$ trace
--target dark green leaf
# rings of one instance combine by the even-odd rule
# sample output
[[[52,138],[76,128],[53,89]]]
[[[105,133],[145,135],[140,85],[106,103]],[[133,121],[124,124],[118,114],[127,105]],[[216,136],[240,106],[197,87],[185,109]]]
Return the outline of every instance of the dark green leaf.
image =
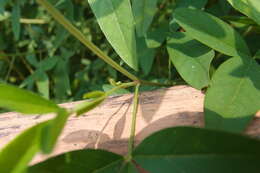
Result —
[[[255,59],[260,59],[260,50],[258,50],[254,56]]]
[[[140,61],[140,65],[145,75],[149,74],[149,71],[150,73],[154,61],[155,55],[155,49],[149,48],[147,46],[144,38],[142,37],[137,39],[137,50],[138,60]]]
[[[69,116],[69,114],[66,110],[62,109],[61,109],[53,120],[51,120],[49,124],[42,129],[41,142],[41,150],[44,151],[42,152],[47,154],[51,153],[55,145],[57,140],[65,125]]]
[[[258,0],[228,0],[228,1],[233,7],[241,12],[254,20],[260,25],[260,1]]]
[[[6,5],[9,0],[1,0],[0,3],[0,15],[4,13],[4,10]]]
[[[200,10],[180,8],[175,10],[174,16],[179,25],[180,25],[186,30],[188,35],[193,38],[214,49],[224,54],[232,56],[236,56],[240,54],[251,55],[246,44],[242,37],[230,26],[224,22],[217,18],[207,13]],[[196,18],[193,17],[196,16]]]
[[[210,80],[209,75],[209,70],[210,64],[212,60],[214,57],[214,51],[199,42],[195,40],[190,37],[185,33],[177,32],[179,33],[174,33],[168,42],[168,50],[170,58],[179,73],[185,81],[193,87],[199,89],[205,87],[209,84]]]
[[[27,130],[21,134],[3,148],[0,152],[0,172],[3,173],[21,173],[27,166],[33,157],[39,150],[39,143],[40,139],[41,129],[48,124],[48,121],[41,123]]]
[[[70,81],[68,72],[69,74],[68,67],[68,61],[61,59],[59,59],[55,68],[54,73],[54,78],[55,86],[54,91],[56,98],[57,98],[61,101],[63,101],[69,93],[70,94],[71,94]]]
[[[101,29],[110,43],[121,58],[131,67],[136,70],[138,69],[137,59],[136,54],[136,43],[135,38],[134,21],[129,0],[88,0],[91,7],[96,17]]]
[[[236,134],[229,133],[220,131],[216,131],[191,127],[177,127],[173,128],[165,129],[154,134],[145,139],[135,150],[133,159],[150,173],[181,173],[185,172],[192,173],[231,173],[229,172],[243,173],[247,172],[254,173],[258,173],[260,169],[259,160],[260,162],[260,141],[258,140]]]
[[[45,59],[37,64],[37,67],[43,69],[41,70],[46,71],[50,70],[57,64],[58,60],[59,57],[55,56],[51,57],[49,57]]]
[[[148,48],[156,48],[161,46],[161,45],[165,40],[169,31],[169,27],[168,25],[164,25],[160,27],[155,29],[155,30],[148,32],[146,36],[145,35],[145,40]],[[138,52],[139,54],[139,49]],[[138,42],[137,43],[138,45]]]
[[[195,8],[200,9],[204,7],[206,5],[207,1],[208,0],[176,0],[176,8]]]
[[[224,63],[218,68],[213,77],[209,88],[207,91],[205,99],[205,124],[207,128],[221,129],[236,132],[242,132],[258,110],[260,110],[260,104],[259,100],[260,96],[260,67],[255,60],[247,57],[234,57]]]
[[[15,40],[19,40],[20,34],[20,16],[21,14],[20,5],[19,1],[16,1],[14,6],[13,6],[11,18],[12,25],[12,29],[15,37]]]
[[[125,163],[121,160],[118,161],[103,168],[96,171],[94,172],[97,173],[139,173],[135,167],[136,166],[131,163]]]
[[[157,10],[157,0],[132,0],[133,12],[133,13],[135,20],[137,33],[139,37],[145,36],[148,29],[150,25]]]
[[[123,157],[113,153],[105,151],[99,150],[92,150],[88,149],[90,150],[81,150],[69,152],[49,159],[41,163],[37,164],[33,166],[28,169],[28,173],[73,173],[71,172],[80,173],[90,173],[99,172],[98,170],[102,168],[111,167],[111,165],[117,164],[121,164],[123,160]],[[109,173],[109,170],[108,172],[105,173]],[[115,173],[117,172],[112,172]]]
[[[231,6],[227,1],[219,0],[221,1],[216,1],[215,4],[206,9],[206,11],[216,16],[224,16],[228,15],[228,14],[232,7]]]
[[[58,112],[60,109],[56,104],[37,95],[31,92],[24,90],[18,88],[13,86],[1,83],[0,84],[0,107],[8,109],[26,114],[41,114],[54,112]]]

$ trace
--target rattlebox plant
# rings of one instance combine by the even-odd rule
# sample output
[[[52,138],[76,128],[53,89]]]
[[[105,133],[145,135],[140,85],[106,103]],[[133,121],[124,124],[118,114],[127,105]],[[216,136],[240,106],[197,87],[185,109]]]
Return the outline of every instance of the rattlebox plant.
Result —
[[[36,42],[28,42],[28,46],[33,52],[23,60],[29,70],[33,67],[34,71],[19,87],[9,84],[11,80],[2,80],[0,84],[0,107],[5,109],[22,113],[28,115],[55,113],[54,118],[36,125],[24,131],[8,144],[0,150],[0,173],[135,173],[140,172],[140,167],[150,173],[186,173],[228,173],[232,172],[241,173],[249,172],[256,173],[260,172],[260,140],[241,135],[260,107],[260,67],[259,63],[260,47],[260,0],[254,0],[89,0],[77,1],[65,0],[61,1],[49,0],[14,1],[0,0],[0,21],[10,20],[13,31],[0,33],[0,44],[8,38],[1,38],[13,32],[14,42],[28,37]],[[58,138],[70,116],[80,116],[102,103],[109,95],[126,93],[134,91],[131,132],[129,138],[128,153],[124,156],[102,150],[88,149],[68,152],[48,159],[34,165],[29,164],[37,153],[51,154]],[[187,127],[173,127],[159,131],[144,139],[138,146],[134,147],[134,138],[139,92],[143,86],[167,87],[183,82],[197,89],[205,91],[204,112],[205,128]],[[109,84],[101,90],[94,90],[85,94],[82,90],[76,94],[88,99],[71,109],[64,109],[49,99],[53,93],[57,101],[62,101],[73,92],[67,67],[69,60],[76,52],[72,52],[61,42],[65,40],[72,40],[75,49],[83,45],[88,49],[89,53],[101,59],[92,63],[107,68],[112,77]],[[45,21],[33,20],[29,21],[21,18],[21,10],[27,2],[30,7],[37,7],[41,14],[48,13],[47,20],[57,22],[59,39],[54,39],[55,45],[45,40],[43,44],[51,47],[47,54],[35,52],[37,37],[41,37],[40,27],[34,27],[28,30],[29,34],[21,27],[20,22],[31,22],[38,24]],[[79,3],[89,6],[95,20],[88,23],[97,23],[106,39],[107,43],[99,48],[95,43],[94,36],[82,28],[82,24],[77,22],[84,13],[79,14],[77,20],[73,16],[76,8],[80,11]],[[7,54],[1,51],[5,47],[0,45],[0,58],[12,65],[6,79],[10,79],[11,70],[16,68],[14,60],[10,61]],[[49,56],[40,61],[36,58],[39,54]],[[33,89],[35,84],[38,94],[21,88]],[[118,71],[121,76],[121,81],[115,82]],[[80,80],[74,80],[74,86],[81,84]],[[16,70],[18,77],[23,78],[23,74]],[[50,32],[56,22],[51,22]],[[153,73],[157,67],[160,73]],[[50,78],[52,69],[54,78]],[[58,51],[63,58],[57,56]],[[84,74],[87,70],[76,74]],[[168,79],[164,79],[167,73]],[[70,35],[77,39],[70,38]]]

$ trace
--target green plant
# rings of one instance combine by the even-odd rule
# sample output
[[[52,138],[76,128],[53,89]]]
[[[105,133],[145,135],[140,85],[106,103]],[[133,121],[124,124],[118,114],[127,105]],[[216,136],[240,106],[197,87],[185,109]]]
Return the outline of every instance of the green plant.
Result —
[[[52,113],[56,114],[55,118],[32,127],[21,134],[4,148],[0,151],[0,172],[10,173],[71,172],[138,172],[135,163],[139,165],[150,172],[243,172],[259,172],[260,168],[258,163],[260,159],[259,140],[236,134],[243,131],[254,115],[260,108],[260,74],[258,45],[245,40],[250,35],[255,37],[259,31],[260,6],[258,0],[227,0],[231,5],[245,15],[245,16],[233,10],[226,1],[200,0],[194,1],[186,0],[144,1],[131,0],[132,4],[127,0],[89,0],[90,6],[95,15],[101,29],[112,47],[127,65],[129,69],[124,68],[117,63],[86,38],[84,34],[79,30],[46,0],[37,0],[67,31],[75,37],[101,59],[132,81],[125,83],[111,80],[112,88],[106,92],[96,91],[85,94],[85,98],[91,99],[70,110],[63,109],[54,103],[35,94],[6,84],[0,84],[0,95],[0,106],[6,109],[17,111],[26,114],[41,114]],[[160,131],[147,138],[135,148],[133,147],[138,100],[139,87],[144,85],[153,86],[169,86],[169,83],[158,83],[141,79],[134,70],[142,69],[146,75],[150,73],[154,53],[157,46],[162,49],[166,47],[169,54],[169,70],[172,62],[181,77],[191,86],[198,89],[206,89],[206,93],[204,109],[206,128],[180,127],[171,128]],[[69,116],[75,114],[79,116],[94,108],[110,95],[116,92],[129,87],[135,87],[131,134],[129,138],[128,154],[124,157],[110,152],[99,150],[89,150],[68,152],[32,166],[27,165],[38,151],[50,154]],[[38,65],[34,57],[28,57],[30,63],[35,65],[40,77],[46,77],[47,66],[55,61],[48,62],[47,58]],[[58,62],[56,74],[60,75],[65,70],[64,63]],[[168,5],[168,9],[155,16],[157,2],[160,9]],[[16,5],[12,16],[16,21],[20,13]],[[172,21],[164,28],[165,21],[172,13]],[[16,39],[19,37],[19,26],[14,25]],[[154,17],[158,22],[152,23]],[[67,90],[63,88],[61,95]],[[48,98],[45,90],[44,96]],[[223,12],[226,16],[220,16]],[[148,30],[152,24],[152,30]],[[37,88],[41,88],[41,82]],[[172,71],[168,72],[170,77]],[[68,53],[64,53],[67,57]]]

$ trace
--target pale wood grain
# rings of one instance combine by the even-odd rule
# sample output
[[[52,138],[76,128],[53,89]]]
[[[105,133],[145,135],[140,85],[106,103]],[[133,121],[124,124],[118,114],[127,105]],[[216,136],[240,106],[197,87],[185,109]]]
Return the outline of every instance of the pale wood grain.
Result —
[[[68,122],[60,138],[53,155],[73,150],[89,148],[101,148],[121,154],[125,154],[127,151],[127,140],[129,136],[130,130],[132,106],[132,94],[127,94],[125,95],[117,96],[108,98],[104,103],[93,110],[80,117],[71,117]],[[188,125],[191,126],[203,126],[203,104],[204,96],[202,92],[187,86],[176,86],[166,89],[162,89],[155,91],[142,93],[140,97],[140,104],[137,118],[136,137],[136,144],[149,135],[154,132],[167,127]],[[22,131],[29,127],[52,117],[52,115],[32,116],[25,116],[15,113],[6,113],[0,115],[0,149]],[[260,119],[258,118],[259,114],[258,114],[247,129],[246,133],[256,137],[260,136]],[[78,104],[80,102],[74,102],[62,104],[65,108],[70,108]],[[44,159],[46,156],[39,155],[35,158],[34,162]]]

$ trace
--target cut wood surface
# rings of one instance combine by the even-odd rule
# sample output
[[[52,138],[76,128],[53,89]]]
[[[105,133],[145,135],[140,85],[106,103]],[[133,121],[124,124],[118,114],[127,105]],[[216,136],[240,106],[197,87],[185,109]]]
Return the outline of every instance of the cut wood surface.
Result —
[[[90,148],[97,148],[104,149],[121,154],[125,154],[127,151],[127,142],[130,132],[132,105],[133,94],[125,94],[125,95],[109,97],[104,103],[93,110],[80,117],[72,117],[69,119],[65,128],[59,139],[54,152],[52,155],[56,155],[67,151]],[[174,87],[148,92],[141,93],[137,119],[135,144],[138,144],[143,139],[152,133],[161,129],[169,127],[186,125],[191,126],[203,126],[203,108],[204,94],[200,91],[187,86],[176,86]],[[22,131],[29,127],[52,117],[54,115],[23,115],[11,112],[9,113],[0,114],[0,149]],[[245,133],[256,137],[260,137],[260,119],[258,118],[259,112],[245,132]],[[74,102],[62,104],[65,108],[70,108],[78,104],[80,102]],[[46,158],[47,156],[38,155],[33,162],[37,162]]]

